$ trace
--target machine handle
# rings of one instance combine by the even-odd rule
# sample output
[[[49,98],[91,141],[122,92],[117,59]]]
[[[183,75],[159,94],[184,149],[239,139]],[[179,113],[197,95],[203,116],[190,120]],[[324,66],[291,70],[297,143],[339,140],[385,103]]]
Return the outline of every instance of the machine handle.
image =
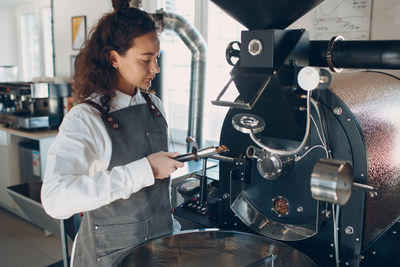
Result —
[[[179,155],[178,156],[173,158],[173,159],[181,162],[185,162],[194,160],[197,161],[198,159],[197,155],[195,153],[191,152],[192,153],[187,153]]]
[[[240,58],[240,42],[236,41],[232,41],[234,42],[230,42],[227,47],[226,50],[225,56],[227,61],[229,65],[234,66],[235,66],[235,63],[233,63],[232,58]],[[232,46],[236,44],[238,46],[239,50],[238,49],[234,49]]]
[[[178,156],[173,158],[173,159],[181,162],[185,162],[193,160],[197,161],[201,158],[205,158],[214,155],[228,151],[228,148],[224,145],[222,145],[218,147],[209,147],[197,150],[192,152],[179,155]]]

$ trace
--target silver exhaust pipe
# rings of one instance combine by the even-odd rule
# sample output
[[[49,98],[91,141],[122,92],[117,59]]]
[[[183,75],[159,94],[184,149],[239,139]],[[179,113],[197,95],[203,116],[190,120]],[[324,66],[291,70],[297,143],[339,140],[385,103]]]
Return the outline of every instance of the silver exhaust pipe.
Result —
[[[206,43],[203,37],[186,19],[179,15],[161,10],[159,10],[152,16],[161,26],[163,31],[165,29],[174,31],[189,49],[192,53],[191,68],[191,73],[189,103],[189,111],[188,132],[187,136],[193,136],[197,141],[200,147],[204,147],[205,140],[203,133],[204,102],[205,88],[206,55]]]

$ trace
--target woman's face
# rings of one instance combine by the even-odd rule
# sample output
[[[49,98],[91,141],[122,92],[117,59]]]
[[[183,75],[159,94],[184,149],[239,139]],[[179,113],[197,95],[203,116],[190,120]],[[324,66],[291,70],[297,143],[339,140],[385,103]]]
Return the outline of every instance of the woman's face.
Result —
[[[112,64],[117,70],[118,89],[127,94],[134,95],[136,92],[135,88],[137,87],[145,89],[150,87],[151,83],[155,76],[160,70],[157,61],[160,51],[160,43],[157,32],[150,32],[134,39],[133,45],[123,56],[114,50],[110,52],[110,57]]]

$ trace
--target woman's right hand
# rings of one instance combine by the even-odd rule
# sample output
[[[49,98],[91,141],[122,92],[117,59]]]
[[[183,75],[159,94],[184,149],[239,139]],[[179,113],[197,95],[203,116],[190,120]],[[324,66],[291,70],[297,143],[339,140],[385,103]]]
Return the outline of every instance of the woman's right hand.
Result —
[[[172,153],[160,151],[161,152],[154,153],[148,156],[147,157],[148,162],[149,162],[153,172],[155,179],[163,179],[168,178],[170,174],[176,170],[176,169],[184,166],[184,163],[172,159],[180,153],[176,152]]]

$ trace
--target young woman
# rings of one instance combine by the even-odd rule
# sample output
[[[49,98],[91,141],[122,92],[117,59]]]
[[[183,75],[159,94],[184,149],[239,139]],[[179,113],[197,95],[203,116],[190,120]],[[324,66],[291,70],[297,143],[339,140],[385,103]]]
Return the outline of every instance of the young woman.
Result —
[[[168,153],[167,136],[167,126],[162,105],[157,97],[144,91],[150,87],[152,80],[160,70],[157,63],[160,50],[160,44],[155,23],[147,13],[129,6],[129,1],[113,1],[114,12],[104,15],[91,32],[90,37],[77,58],[73,88],[75,94],[82,103],[72,108],[60,125],[59,133],[48,151],[46,171],[41,192],[43,206],[48,214],[54,218],[65,219],[83,211],[83,216],[79,231],[74,242],[72,257],[72,266],[116,266],[132,247],[146,240],[171,233],[173,225],[170,202],[170,184],[169,175],[184,164],[173,159],[178,153]]]

